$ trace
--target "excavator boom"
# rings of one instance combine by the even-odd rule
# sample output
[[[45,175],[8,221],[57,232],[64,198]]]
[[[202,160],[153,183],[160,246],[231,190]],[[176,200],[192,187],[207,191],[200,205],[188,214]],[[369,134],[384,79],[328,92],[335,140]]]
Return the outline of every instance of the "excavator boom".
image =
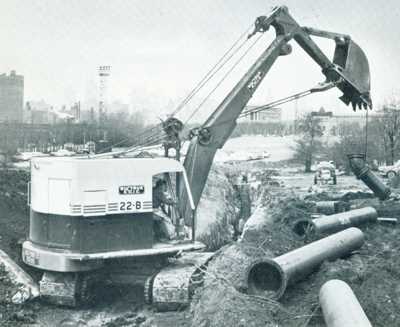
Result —
[[[276,38],[261,55],[207,120],[203,125],[193,133],[191,141],[184,164],[192,191],[194,203],[197,208],[217,149],[222,148],[236,126],[236,121],[274,63],[280,55],[287,55],[291,53],[290,40],[294,39],[321,68],[327,83],[331,83],[340,89],[344,94],[339,98],[347,105],[351,103],[354,110],[358,107],[372,107],[370,96],[370,82],[368,61],[363,51],[349,36],[300,26],[291,16],[285,6],[275,8],[269,16],[261,16],[256,19],[254,31],[250,34],[249,38],[259,32],[263,33],[269,30],[270,26],[274,26],[276,33]],[[333,61],[329,59],[311,38],[310,35],[333,39],[336,44]],[[191,224],[191,209],[188,204],[187,195],[181,191],[180,196],[181,213],[187,224]]]

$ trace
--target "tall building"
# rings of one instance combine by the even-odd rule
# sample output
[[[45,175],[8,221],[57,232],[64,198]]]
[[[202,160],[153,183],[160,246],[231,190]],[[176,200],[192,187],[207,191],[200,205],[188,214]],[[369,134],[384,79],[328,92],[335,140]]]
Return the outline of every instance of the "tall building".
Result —
[[[15,71],[11,71],[9,75],[3,74],[0,75],[0,121],[7,121],[22,122],[23,120],[24,89],[24,77],[21,75],[17,75]]]

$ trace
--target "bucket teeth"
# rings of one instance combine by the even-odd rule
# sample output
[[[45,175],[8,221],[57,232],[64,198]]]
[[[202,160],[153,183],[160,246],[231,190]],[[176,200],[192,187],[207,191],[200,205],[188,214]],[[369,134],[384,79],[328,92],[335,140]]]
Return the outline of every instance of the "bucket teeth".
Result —
[[[349,105],[350,101],[350,99],[347,95],[343,94],[339,99],[345,103],[347,105]]]
[[[358,109],[357,108],[361,110],[363,109],[367,110],[368,108],[372,109],[372,103],[368,94],[364,95],[356,94],[351,95],[346,93],[342,95],[342,96],[338,98],[347,105],[351,104],[354,112]]]

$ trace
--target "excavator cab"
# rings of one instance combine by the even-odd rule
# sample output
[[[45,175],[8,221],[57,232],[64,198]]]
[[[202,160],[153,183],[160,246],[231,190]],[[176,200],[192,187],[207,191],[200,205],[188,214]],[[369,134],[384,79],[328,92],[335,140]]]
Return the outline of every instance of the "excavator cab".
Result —
[[[203,245],[192,238],[195,226],[192,226],[192,234],[185,237],[171,237],[163,243],[154,234],[154,220],[155,213],[152,182],[153,176],[162,175],[171,186],[170,174],[179,174],[184,181],[185,190],[191,200],[191,193],[183,165],[175,160],[164,158],[120,158],[116,159],[60,158],[37,158],[32,161],[31,170],[30,224],[29,239],[23,245],[23,259],[26,264],[45,270],[64,272],[86,271],[98,266],[106,259],[174,253],[184,250],[202,249]],[[170,213],[171,224],[178,229],[182,220],[172,206]],[[194,211],[193,201],[189,201],[192,205]]]

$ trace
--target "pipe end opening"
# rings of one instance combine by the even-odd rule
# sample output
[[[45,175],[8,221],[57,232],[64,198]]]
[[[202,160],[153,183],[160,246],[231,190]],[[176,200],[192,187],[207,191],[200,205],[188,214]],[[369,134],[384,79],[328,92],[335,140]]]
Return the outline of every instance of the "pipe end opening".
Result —
[[[277,300],[282,296],[286,288],[287,284],[287,279],[285,274],[282,269],[275,261],[271,260],[267,260],[263,260],[255,263],[249,268],[247,276],[248,286],[248,290],[249,294],[251,294]]]
[[[299,220],[294,224],[293,229],[294,233],[301,237],[305,237],[305,236],[314,234],[315,232],[315,228],[314,223],[310,220],[306,219],[302,220],[304,219],[300,220]]]

